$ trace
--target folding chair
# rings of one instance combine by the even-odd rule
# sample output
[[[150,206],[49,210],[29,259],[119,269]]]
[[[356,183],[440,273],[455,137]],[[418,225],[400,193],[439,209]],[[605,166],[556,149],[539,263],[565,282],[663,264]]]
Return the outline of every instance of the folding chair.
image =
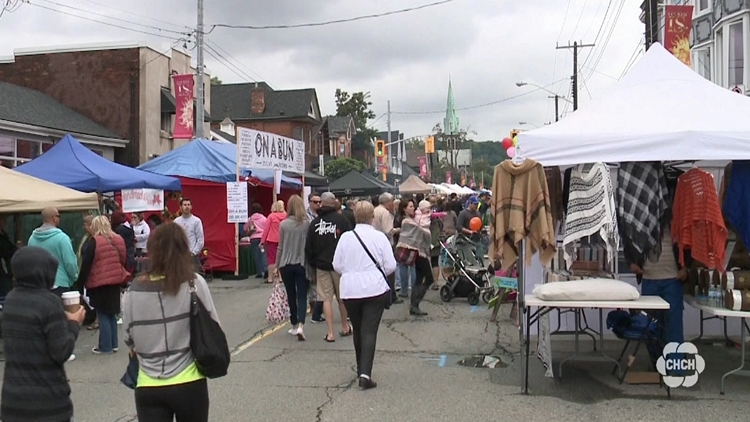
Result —
[[[620,384],[622,384],[642,344],[645,344],[647,348],[651,366],[655,371],[655,363],[658,358],[656,345],[658,341],[657,330],[657,323],[651,316],[643,312],[632,314],[630,312],[622,310],[616,310],[610,312],[607,317],[607,327],[615,334],[617,338],[626,341],[617,361],[621,362],[633,340],[637,342],[635,347],[631,354],[629,354],[628,361],[622,374],[617,377]],[[616,364],[612,372],[613,376],[617,371],[618,367]]]

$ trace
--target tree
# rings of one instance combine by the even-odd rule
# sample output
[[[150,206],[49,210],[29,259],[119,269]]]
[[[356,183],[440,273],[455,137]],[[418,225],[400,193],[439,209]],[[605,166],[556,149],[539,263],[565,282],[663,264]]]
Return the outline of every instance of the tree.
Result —
[[[336,89],[335,93],[336,111],[336,116],[351,116],[354,121],[356,131],[352,141],[352,147],[354,151],[369,150],[372,146],[371,139],[376,136],[377,131],[367,127],[368,120],[373,119],[377,116],[370,108],[372,103],[369,99],[371,94],[362,92],[349,93],[340,89]]]
[[[331,181],[339,179],[353,170],[358,171],[362,171],[366,167],[364,163],[356,159],[350,158],[338,158],[325,164],[324,171],[327,178]]]
[[[213,85],[222,85],[222,80],[217,77],[219,76],[213,76],[210,80],[210,84]]]

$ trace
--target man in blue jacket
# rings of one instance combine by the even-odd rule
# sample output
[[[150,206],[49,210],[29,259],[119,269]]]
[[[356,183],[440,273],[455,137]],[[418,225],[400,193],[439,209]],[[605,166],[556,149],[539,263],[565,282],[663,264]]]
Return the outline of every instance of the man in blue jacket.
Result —
[[[59,263],[56,274],[54,285],[52,291],[58,295],[62,295],[63,292],[70,291],[74,283],[78,277],[78,268],[77,257],[74,251],[70,237],[58,228],[60,221],[60,215],[57,209],[53,207],[47,207],[42,212],[43,225],[34,230],[28,242],[28,246],[34,246],[42,248],[48,251]]]

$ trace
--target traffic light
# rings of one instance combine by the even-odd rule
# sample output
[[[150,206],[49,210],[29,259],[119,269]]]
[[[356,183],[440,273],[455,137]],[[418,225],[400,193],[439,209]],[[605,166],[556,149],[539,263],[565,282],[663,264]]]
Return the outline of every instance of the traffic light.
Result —
[[[427,136],[425,140],[425,153],[427,154],[431,154],[435,152],[434,143],[434,136]]]
[[[376,156],[379,157],[383,157],[385,154],[385,141],[381,140],[377,140],[376,143]]]

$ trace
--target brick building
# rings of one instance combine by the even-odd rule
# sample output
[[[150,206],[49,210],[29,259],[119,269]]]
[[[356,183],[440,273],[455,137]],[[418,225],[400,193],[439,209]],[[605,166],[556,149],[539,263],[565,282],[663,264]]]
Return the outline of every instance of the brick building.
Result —
[[[117,148],[113,158],[120,163],[135,166],[176,147],[188,140],[176,141],[171,137],[174,121],[174,103],[172,73],[183,74],[195,72],[190,63],[190,56],[178,50],[170,49],[165,53],[140,43],[96,44],[43,49],[17,49],[11,58],[0,60],[0,81],[33,89],[41,92],[105,128],[128,142],[124,148]],[[206,96],[207,112],[210,112],[210,74],[204,78]],[[210,128],[206,124],[206,134]]]

